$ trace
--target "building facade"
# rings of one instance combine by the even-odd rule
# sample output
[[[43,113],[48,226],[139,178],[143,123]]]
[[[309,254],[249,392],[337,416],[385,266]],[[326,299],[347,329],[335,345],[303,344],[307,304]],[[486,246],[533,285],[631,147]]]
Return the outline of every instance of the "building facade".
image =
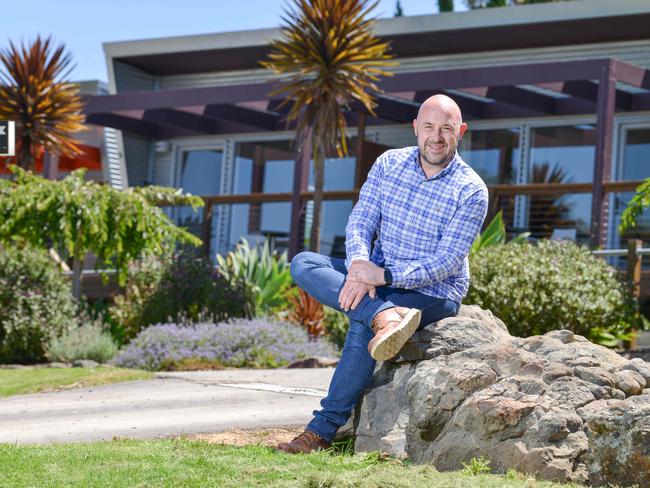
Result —
[[[536,237],[563,237],[594,246],[620,248],[628,237],[650,238],[650,219],[625,237],[616,231],[621,214],[637,183],[650,175],[650,8],[647,0],[585,0],[378,20],[375,33],[390,42],[399,64],[392,69],[396,75],[382,81],[376,118],[351,107],[345,114],[350,126],[350,157],[326,161],[321,250],[327,254],[342,255],[346,221],[364,177],[377,155],[390,148],[415,144],[411,123],[420,102],[435,93],[446,93],[458,102],[470,127],[459,147],[460,155],[483,177],[491,192],[490,214],[502,211],[510,234],[529,231]],[[169,209],[170,215],[208,241],[211,254],[231,250],[242,236],[254,241],[268,236],[294,252],[304,246],[310,223],[313,177],[308,154],[296,152],[295,134],[285,126],[280,101],[269,97],[277,78],[258,64],[268,56],[268,41],[280,35],[276,28],[248,31],[104,44],[109,74],[109,95],[91,99],[87,107],[88,122],[106,127],[112,153],[106,155],[106,179],[116,186],[156,184],[177,187],[208,198],[205,211],[197,213],[181,208]]]

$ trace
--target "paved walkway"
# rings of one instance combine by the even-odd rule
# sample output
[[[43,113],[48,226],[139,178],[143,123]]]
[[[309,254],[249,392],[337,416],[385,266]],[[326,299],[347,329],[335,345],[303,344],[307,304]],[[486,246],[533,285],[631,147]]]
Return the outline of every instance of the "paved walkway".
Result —
[[[259,370],[236,370],[201,372],[160,373],[152,380],[119,383],[104,386],[8,397],[0,400],[0,442],[19,443],[40,443],[109,440],[114,437],[153,438],[184,434],[221,432],[235,428],[243,429],[282,426],[301,426],[310,420],[312,411],[319,407],[319,401],[324,396],[333,372],[332,368],[319,369]]]

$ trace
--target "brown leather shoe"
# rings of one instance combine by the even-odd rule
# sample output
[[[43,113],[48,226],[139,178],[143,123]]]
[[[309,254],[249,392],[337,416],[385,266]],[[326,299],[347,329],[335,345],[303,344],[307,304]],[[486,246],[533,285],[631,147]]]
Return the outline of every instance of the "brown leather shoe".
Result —
[[[378,314],[373,321],[372,328],[375,333],[374,338],[369,342],[368,349],[371,355],[374,359],[384,361],[393,357],[397,354],[408,340],[415,332],[420,324],[421,314],[421,310],[402,307],[394,307],[383,311]]]
[[[320,450],[325,450],[331,447],[331,444],[324,439],[313,432],[306,430],[291,441],[287,443],[280,443],[275,449],[289,453],[308,453]]]

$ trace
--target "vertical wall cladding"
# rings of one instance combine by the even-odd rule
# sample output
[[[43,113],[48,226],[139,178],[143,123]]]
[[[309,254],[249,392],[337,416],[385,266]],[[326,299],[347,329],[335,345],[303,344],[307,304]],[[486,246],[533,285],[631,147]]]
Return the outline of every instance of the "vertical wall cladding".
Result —
[[[149,170],[153,148],[153,141],[147,138],[124,132],[122,137],[123,145],[123,156],[127,173],[128,185],[133,186],[140,186],[152,183]],[[114,59],[114,71],[117,93],[122,93],[134,91],[152,91],[157,89],[157,81],[156,77],[140,69]]]
[[[128,181],[130,186],[142,186],[153,183],[148,179],[148,171],[153,145],[151,140],[147,138],[127,133],[123,133],[124,149],[124,155],[127,162],[127,171]]]

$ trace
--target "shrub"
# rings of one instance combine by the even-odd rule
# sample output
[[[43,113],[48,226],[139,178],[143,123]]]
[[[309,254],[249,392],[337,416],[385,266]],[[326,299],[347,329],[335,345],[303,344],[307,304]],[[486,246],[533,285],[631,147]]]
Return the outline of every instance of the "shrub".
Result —
[[[75,316],[76,307],[68,284],[46,252],[27,247],[20,249],[11,245],[0,245],[0,362],[34,362],[43,361],[50,341],[76,324]]]
[[[519,336],[542,334],[551,330],[566,328],[595,340],[604,332],[621,333],[637,324],[638,314],[626,288],[617,278],[616,271],[600,258],[592,256],[588,249],[567,241],[562,242],[543,240],[534,245],[527,242],[488,247],[477,252],[470,261],[471,279],[470,289],[465,301],[489,309],[504,321],[512,334]]]
[[[266,240],[262,247],[250,247],[246,239],[242,239],[234,251],[229,253],[225,258],[217,254],[220,274],[235,288],[243,288],[248,299],[248,307],[250,311],[250,316],[257,317],[273,314],[279,310],[287,307],[287,300],[286,295],[292,283],[290,268],[286,253],[278,254]]]
[[[105,332],[101,324],[96,322],[92,322],[68,331],[51,342],[47,355],[50,360],[57,361],[71,362],[78,359],[89,359],[101,362],[105,362],[114,357],[118,353],[118,348],[109,333]]]
[[[335,352],[331,345],[321,340],[311,340],[303,329],[295,325],[259,319],[237,319],[231,322],[213,324],[208,323],[186,326],[172,323],[152,326],[142,331],[114,360],[115,365],[153,370],[177,369],[187,362],[199,361],[216,366],[247,367],[278,367],[302,358],[313,356],[336,356]]]
[[[172,322],[188,324],[204,320],[209,321],[219,321],[234,317],[249,316],[242,288],[230,284],[217,273],[209,259],[198,250],[190,248],[181,248],[170,256],[163,258],[148,258],[137,263],[131,267],[125,293],[115,298],[114,304],[110,309],[110,318],[114,323],[113,334],[121,343],[134,337],[144,328],[155,323]]]
[[[343,312],[324,306],[324,318],[323,323],[325,330],[325,337],[340,350],[343,348],[345,340],[349,327],[349,320]]]

